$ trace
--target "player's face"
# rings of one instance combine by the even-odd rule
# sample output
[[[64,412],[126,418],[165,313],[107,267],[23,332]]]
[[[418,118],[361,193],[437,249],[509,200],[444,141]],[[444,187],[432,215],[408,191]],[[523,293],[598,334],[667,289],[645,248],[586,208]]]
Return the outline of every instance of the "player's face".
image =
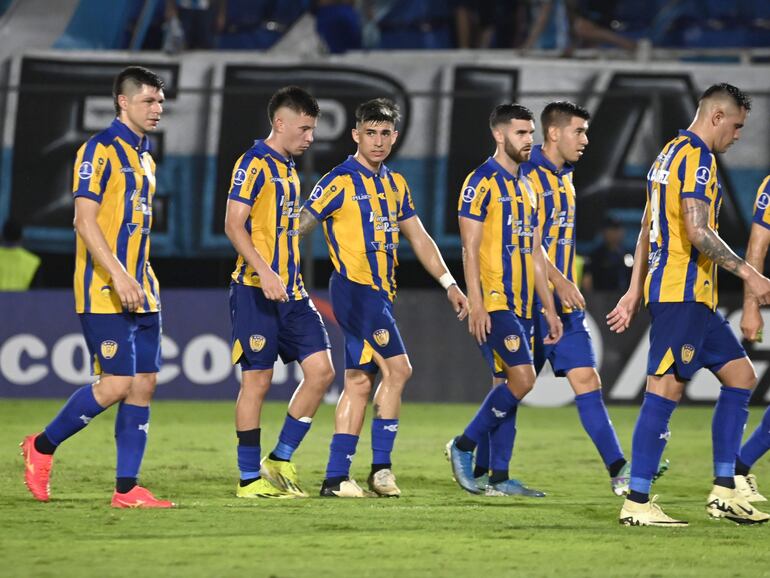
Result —
[[[276,111],[274,121],[274,126],[277,139],[280,145],[291,156],[299,156],[309,149],[313,142],[314,138],[314,131],[317,125],[317,118],[308,115],[304,113],[299,113],[283,106]]]
[[[369,121],[361,124],[352,130],[352,138],[357,143],[359,156],[368,164],[370,168],[376,168],[388,157],[397,138],[398,134],[393,124],[389,122],[375,122]]]
[[[725,152],[733,144],[739,140],[741,130],[745,123],[747,115],[746,109],[734,105],[730,105],[715,115],[715,122],[717,126],[716,135],[714,146],[714,152],[721,153]]]
[[[525,120],[513,119],[507,124],[497,127],[495,131],[499,131],[499,135],[496,135],[496,139],[503,139],[496,142],[503,144],[504,152],[516,163],[522,163],[529,160],[534,140],[534,122],[530,120]]]
[[[142,84],[140,90],[123,95],[118,95],[118,103],[121,109],[121,120],[135,133],[142,135],[155,130],[159,123],[163,109],[164,95],[163,90]]]
[[[561,157],[566,161],[570,163],[575,163],[581,158],[588,143],[587,131],[588,127],[588,121],[576,116],[571,119],[570,124],[558,129],[557,149]]]

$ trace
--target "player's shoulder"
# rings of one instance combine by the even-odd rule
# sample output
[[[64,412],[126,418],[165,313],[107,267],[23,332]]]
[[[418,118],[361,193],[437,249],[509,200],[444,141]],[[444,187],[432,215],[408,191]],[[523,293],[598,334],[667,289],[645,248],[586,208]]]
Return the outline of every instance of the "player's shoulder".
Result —
[[[492,179],[497,171],[497,167],[488,159],[469,172],[466,178],[466,182],[468,186],[475,186],[480,183]]]
[[[324,188],[333,183],[337,185],[346,185],[352,182],[354,171],[343,163],[336,166],[328,172],[319,180],[318,184]]]
[[[389,180],[395,183],[399,190],[403,190],[409,187],[405,176],[401,173],[395,170],[385,167],[385,173]]]

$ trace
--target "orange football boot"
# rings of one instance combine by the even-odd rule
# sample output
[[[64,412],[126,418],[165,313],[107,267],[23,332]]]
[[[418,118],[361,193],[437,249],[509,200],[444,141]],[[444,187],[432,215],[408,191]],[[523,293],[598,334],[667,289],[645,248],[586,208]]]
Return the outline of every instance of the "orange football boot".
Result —
[[[25,437],[23,441],[20,445],[24,459],[25,467],[25,484],[36,500],[46,502],[50,500],[50,475],[53,459],[53,455],[43,454],[35,449],[34,441],[38,434],[34,434]]]
[[[174,508],[176,504],[170,501],[157,499],[148,489],[137,485],[128,492],[124,493],[114,492],[111,503],[111,506],[115,508]]]

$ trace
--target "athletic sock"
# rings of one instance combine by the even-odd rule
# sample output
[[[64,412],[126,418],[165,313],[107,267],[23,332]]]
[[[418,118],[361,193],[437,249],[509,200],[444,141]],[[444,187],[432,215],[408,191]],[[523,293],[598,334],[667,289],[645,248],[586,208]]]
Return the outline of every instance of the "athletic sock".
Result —
[[[43,454],[48,455],[53,455],[57,447],[56,445],[52,443],[48,437],[46,436],[45,432],[41,432],[34,440],[34,446],[37,451]]]
[[[137,478],[133,477],[116,477],[116,492],[124,494],[132,490],[137,484]]]
[[[607,411],[603,400],[602,389],[575,396],[575,401],[582,425],[597,449],[606,468],[615,462],[624,458],[622,450],[614,428]]]
[[[373,463],[371,466],[370,475],[373,475],[372,476],[377,472],[386,469],[391,469],[392,467],[392,463]]]
[[[731,484],[735,473],[735,461],[740,448],[741,439],[748,417],[748,405],[751,394],[751,390],[722,385],[712,420],[712,438],[714,473],[715,478],[729,478]],[[725,485],[723,482],[717,485]]]
[[[471,440],[474,448],[482,438],[490,433],[509,413],[512,409],[518,405],[519,401],[510,390],[506,384],[500,384],[492,389],[488,394],[474,417],[465,430],[461,439],[466,447],[468,442],[464,438]],[[460,448],[459,442],[456,447]]]
[[[283,426],[279,435],[278,443],[270,455],[270,459],[281,461],[290,461],[294,453],[311,427],[312,418],[304,417],[296,419],[287,413]]]
[[[616,477],[627,463],[627,460],[623,458],[617,460],[608,466],[608,469],[610,477]]]
[[[339,478],[344,479],[348,479],[353,457],[355,454],[359,436],[350,434],[334,434],[330,446],[330,453],[325,476],[326,479]]]
[[[475,448],[475,458],[474,477],[479,477],[489,473],[490,455],[490,435],[482,436]]]
[[[473,474],[475,478],[479,478],[485,475],[489,475],[489,469],[488,467],[480,466],[476,465],[475,467],[474,465],[474,472]]]
[[[508,479],[507,474],[512,455],[516,434],[516,428],[517,406],[515,405],[500,422],[489,434],[490,452],[490,468],[493,472],[497,471],[500,472],[504,471],[507,476],[503,479]]]
[[[736,460],[735,471],[735,475],[748,476],[750,472],[751,467],[742,462],[739,456]]]
[[[633,502],[643,504],[649,502],[649,493],[638,492],[634,490],[630,490],[628,496],[627,494],[627,499]]]
[[[671,415],[677,406],[676,402],[646,391],[637,422],[633,433],[630,490],[642,496],[649,495],[652,481],[658,470],[660,460],[670,435],[668,427]]]
[[[718,476],[714,478],[714,485],[721,486],[730,489],[735,489],[734,477],[730,476],[731,477],[723,476]]]
[[[489,480],[489,484],[495,484],[503,482],[509,479],[509,471],[507,467],[499,470],[493,469]]]
[[[761,422],[740,450],[736,464],[736,472],[740,475],[748,475],[750,469],[770,448],[770,405],[764,412]],[[740,464],[741,472],[737,472]]]
[[[133,479],[135,484],[138,477],[147,442],[149,426],[150,410],[148,406],[138,406],[121,402],[118,408],[115,423],[115,437],[117,452],[117,458],[116,477],[130,480]]]
[[[57,446],[70,437],[84,428],[95,417],[105,410],[95,399],[92,384],[80,388],[74,392],[61,409],[57,415],[48,425],[44,431],[47,438],[53,445]]]
[[[238,438],[237,457],[238,467],[240,474],[241,485],[244,486],[260,478],[261,427],[256,429],[239,431],[236,432]]]
[[[374,418],[372,421],[371,430],[372,464],[391,464],[391,455],[398,430],[399,423],[399,419],[390,419]]]

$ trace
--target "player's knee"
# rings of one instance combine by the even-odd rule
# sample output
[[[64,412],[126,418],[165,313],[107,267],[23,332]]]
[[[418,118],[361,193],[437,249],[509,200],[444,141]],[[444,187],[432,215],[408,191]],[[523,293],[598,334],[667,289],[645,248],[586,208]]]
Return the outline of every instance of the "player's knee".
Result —
[[[407,381],[411,378],[413,371],[411,364],[408,361],[398,365],[394,370],[392,374],[393,376],[393,381],[403,387]]]
[[[372,381],[368,375],[364,373],[359,373],[361,374],[346,375],[344,387],[349,394],[358,397],[363,397],[367,399],[371,392],[372,386]]]

